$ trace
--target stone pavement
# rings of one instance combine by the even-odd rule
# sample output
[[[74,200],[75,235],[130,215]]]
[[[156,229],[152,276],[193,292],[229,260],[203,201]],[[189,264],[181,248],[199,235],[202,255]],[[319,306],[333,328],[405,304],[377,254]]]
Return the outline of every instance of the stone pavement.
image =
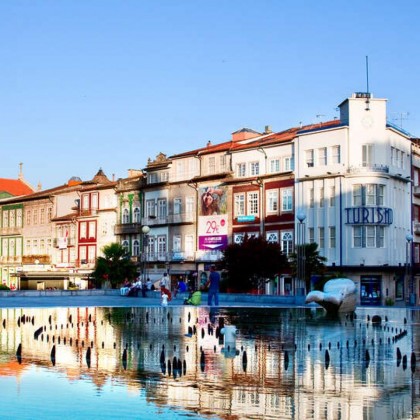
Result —
[[[112,290],[107,290],[65,291],[62,290],[52,291],[26,291],[0,292],[0,308],[26,308],[49,307],[145,307],[160,306],[160,292],[148,292],[148,296],[143,298],[140,293],[139,297],[131,297],[121,296],[118,290]],[[303,296],[284,296],[262,295],[238,294],[227,294],[221,293],[219,296],[219,307],[259,307],[263,306],[272,307],[287,307],[299,305],[305,306]],[[179,295],[170,302],[168,306],[177,306],[182,305],[187,294]],[[203,292],[202,299],[202,306],[207,305],[207,294]]]

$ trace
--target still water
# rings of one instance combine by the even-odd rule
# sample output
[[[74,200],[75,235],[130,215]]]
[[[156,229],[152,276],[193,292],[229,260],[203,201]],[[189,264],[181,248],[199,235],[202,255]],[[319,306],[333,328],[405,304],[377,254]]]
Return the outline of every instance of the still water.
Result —
[[[323,310],[303,308],[216,308],[179,306],[164,308],[100,308],[0,309],[0,385],[2,400],[1,418],[19,419],[88,418],[150,419],[156,416],[163,419],[404,419],[420,418],[420,311],[394,308],[358,308],[355,317],[328,318]]]

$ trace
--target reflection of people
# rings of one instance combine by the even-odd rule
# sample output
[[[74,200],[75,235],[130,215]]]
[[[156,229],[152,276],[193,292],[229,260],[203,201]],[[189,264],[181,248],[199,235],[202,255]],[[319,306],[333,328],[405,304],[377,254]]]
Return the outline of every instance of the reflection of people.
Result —
[[[216,270],[215,266],[213,265],[212,264],[210,271],[209,279],[207,285],[208,287],[209,285],[208,296],[208,305],[211,306],[213,298],[214,296],[214,302],[215,306],[219,306],[219,295],[220,279],[220,275]]]
[[[167,273],[165,272],[162,277],[160,283],[160,287],[166,287],[164,288],[168,287],[168,280]]]
[[[201,214],[205,216],[217,214],[220,214],[219,201],[223,194],[223,190],[210,187],[201,195],[201,210],[202,208]]]

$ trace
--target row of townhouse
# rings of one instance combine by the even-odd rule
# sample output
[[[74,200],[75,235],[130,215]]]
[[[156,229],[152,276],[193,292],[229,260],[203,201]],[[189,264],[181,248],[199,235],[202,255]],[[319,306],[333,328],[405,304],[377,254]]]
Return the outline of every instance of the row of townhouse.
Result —
[[[358,285],[361,304],[384,304],[387,298],[397,300],[417,299],[419,287],[416,271],[419,255],[420,229],[419,148],[412,136],[386,121],[386,99],[375,99],[370,93],[356,93],[339,105],[340,117],[331,121],[297,127],[274,133],[267,126],[263,134],[247,128],[234,132],[230,140],[167,157],[161,153],[141,171],[131,171],[128,178],[110,182],[101,172],[90,182],[75,181],[56,189],[1,201],[1,274],[3,283],[20,282],[16,287],[44,287],[45,272],[50,276],[49,285],[56,278],[85,282],[103,245],[117,240],[129,251],[144,276],[156,280],[167,271],[174,284],[180,276],[197,283],[205,280],[210,265],[220,260],[221,253],[228,243],[240,243],[245,235],[260,235],[271,241],[278,242],[285,253],[290,254],[298,243],[316,242],[330,270],[352,278]],[[284,272],[266,286],[265,293],[286,294],[306,293],[304,282]]]

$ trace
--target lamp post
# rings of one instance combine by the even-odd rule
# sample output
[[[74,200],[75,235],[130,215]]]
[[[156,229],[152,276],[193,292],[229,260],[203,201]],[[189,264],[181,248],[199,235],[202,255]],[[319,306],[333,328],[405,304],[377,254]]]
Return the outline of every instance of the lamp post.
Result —
[[[148,235],[150,231],[150,227],[146,225],[144,225],[143,227],[142,225],[143,242],[142,240],[143,246],[143,254],[142,252],[143,259],[142,257],[143,263],[143,284],[146,283],[147,279],[146,270],[147,264],[146,266],[147,261],[148,247]]]
[[[413,264],[413,235],[407,233],[406,238],[407,244],[406,251],[407,273],[407,286],[406,290],[408,291],[409,297],[408,303],[413,307],[416,303],[416,295],[414,292],[414,287]]]
[[[296,275],[298,283],[304,291],[306,286],[305,277],[305,267],[306,263],[305,258],[305,222],[306,216],[301,210],[297,214],[297,218],[299,223],[297,225],[297,270]],[[296,289],[295,292],[296,295]]]

